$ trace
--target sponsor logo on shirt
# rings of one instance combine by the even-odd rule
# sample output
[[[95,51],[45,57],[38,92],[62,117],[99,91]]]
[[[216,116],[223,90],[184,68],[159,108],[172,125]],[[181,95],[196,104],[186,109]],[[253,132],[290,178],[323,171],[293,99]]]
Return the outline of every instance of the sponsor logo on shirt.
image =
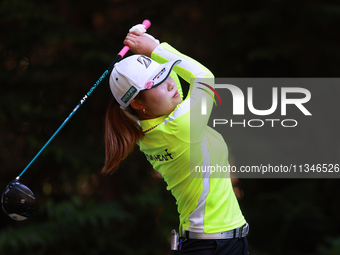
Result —
[[[172,154],[168,152],[168,149],[165,149],[165,152],[167,153],[163,154],[154,155],[146,154],[145,152],[146,157],[148,161],[168,161],[172,159],[173,159]]]

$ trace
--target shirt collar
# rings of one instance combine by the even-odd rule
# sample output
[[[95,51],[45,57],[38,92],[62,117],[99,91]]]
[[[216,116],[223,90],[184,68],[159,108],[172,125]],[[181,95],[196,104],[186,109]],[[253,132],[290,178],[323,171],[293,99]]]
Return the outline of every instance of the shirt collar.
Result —
[[[143,131],[145,131],[153,127],[158,125],[163,122],[165,121],[163,120],[165,120],[167,116],[165,115],[157,118],[145,120],[139,120],[139,122],[141,126]]]

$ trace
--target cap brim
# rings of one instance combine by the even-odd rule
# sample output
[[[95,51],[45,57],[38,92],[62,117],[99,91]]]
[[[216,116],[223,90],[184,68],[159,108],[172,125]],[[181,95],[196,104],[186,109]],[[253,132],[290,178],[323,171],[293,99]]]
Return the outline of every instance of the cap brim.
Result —
[[[153,83],[153,84],[152,88],[156,87],[164,82],[169,76],[175,65],[181,63],[181,60],[174,60],[176,61],[171,61],[160,65],[160,66],[150,79]]]

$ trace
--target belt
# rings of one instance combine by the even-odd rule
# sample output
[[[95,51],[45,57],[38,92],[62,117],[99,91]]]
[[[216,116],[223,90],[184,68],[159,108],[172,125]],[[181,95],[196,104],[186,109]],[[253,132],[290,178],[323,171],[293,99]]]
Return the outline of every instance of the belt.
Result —
[[[201,233],[189,231],[183,231],[184,237],[188,239],[224,239],[241,238],[245,237],[249,231],[249,224],[247,223],[241,227],[237,228],[233,230],[228,231],[219,233]]]

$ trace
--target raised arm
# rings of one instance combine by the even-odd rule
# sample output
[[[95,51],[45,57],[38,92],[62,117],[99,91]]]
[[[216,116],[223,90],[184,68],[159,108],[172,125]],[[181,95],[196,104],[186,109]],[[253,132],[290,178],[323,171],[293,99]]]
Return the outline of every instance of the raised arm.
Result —
[[[205,85],[211,86],[213,89],[215,85],[213,74],[204,66],[195,60],[181,53],[166,43],[162,43],[155,48],[151,55],[153,59],[160,63],[180,59],[182,62],[174,67],[174,71],[182,78],[190,84],[189,92],[186,99],[178,106],[170,117],[172,119],[181,117],[181,115],[185,115],[186,120],[181,120],[181,123],[187,123],[184,128],[191,124],[190,135],[182,130],[180,131],[183,133],[177,132],[180,135],[187,134],[188,139],[195,140],[200,139],[207,125],[211,112],[213,104],[212,98],[205,92],[209,88]],[[201,113],[203,103],[206,108],[206,114]]]

